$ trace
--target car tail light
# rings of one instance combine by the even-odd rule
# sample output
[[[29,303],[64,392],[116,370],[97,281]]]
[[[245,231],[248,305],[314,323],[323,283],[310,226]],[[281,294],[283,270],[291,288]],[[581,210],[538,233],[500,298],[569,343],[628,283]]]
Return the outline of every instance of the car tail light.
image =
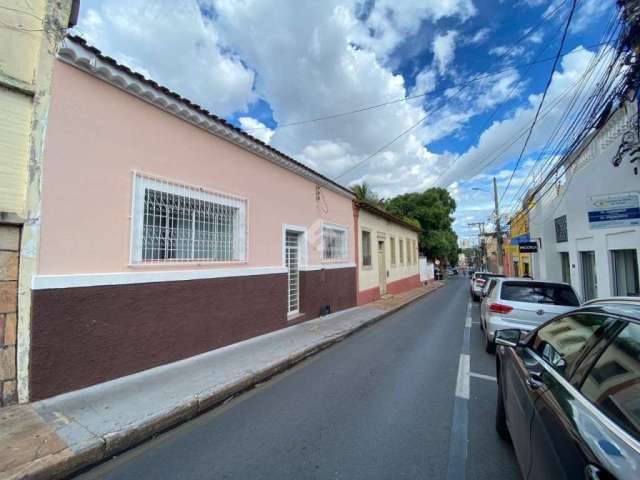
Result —
[[[489,307],[489,311],[496,313],[505,314],[511,312],[513,309],[513,307],[507,305],[496,303],[492,303]]]
[[[478,279],[477,278],[476,283],[479,286],[483,286],[485,284],[485,280],[483,279]]]

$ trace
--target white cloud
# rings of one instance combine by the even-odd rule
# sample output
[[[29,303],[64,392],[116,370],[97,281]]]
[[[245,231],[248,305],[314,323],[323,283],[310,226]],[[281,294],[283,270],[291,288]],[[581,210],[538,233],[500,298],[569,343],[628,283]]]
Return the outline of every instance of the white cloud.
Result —
[[[472,37],[467,40],[467,43],[475,44],[479,44],[483,43],[488,39],[491,32],[491,29],[487,28],[482,28],[476,32]]]
[[[244,66],[238,57],[227,51],[211,21],[202,15],[195,2],[186,2],[178,9],[170,0],[129,0],[125,2],[118,0],[90,1],[82,1],[80,22],[74,31],[106,54],[146,76],[151,78],[219,115],[226,116],[236,111],[244,111],[255,98],[253,91],[254,72]]]
[[[433,41],[434,63],[440,75],[444,75],[446,73],[448,65],[454,60],[455,54],[455,47],[456,37],[458,36],[458,32],[454,30],[449,30],[445,35],[436,35]]]
[[[272,136],[276,132],[269,128],[263,123],[259,121],[252,117],[241,117],[238,119],[243,129],[253,136],[264,142],[264,143],[269,144]]]
[[[508,58],[519,57],[525,52],[525,48],[522,46],[498,46],[490,49],[488,53],[492,55],[500,57],[505,56]]]
[[[416,77],[415,84],[410,93],[412,95],[418,95],[432,92],[436,88],[437,80],[437,74],[435,70],[429,66],[428,66],[421,70]]]
[[[516,109],[511,116],[503,120],[496,121],[480,135],[479,142],[457,158],[453,166],[446,170],[439,183],[445,186],[456,180],[470,179],[486,168],[492,161],[499,165],[517,156],[522,147],[523,139],[509,146],[512,141],[517,139],[518,135],[527,129],[541,99],[541,94],[528,96],[528,105]],[[539,149],[546,141],[554,130],[571,97],[565,93],[582,77],[595,53],[577,49],[562,59],[559,70],[554,73],[542,113],[544,120],[538,122],[527,148],[526,155]],[[591,92],[587,87],[582,94],[582,101]],[[552,110],[549,105],[556,105]],[[593,88],[594,84],[588,84]]]

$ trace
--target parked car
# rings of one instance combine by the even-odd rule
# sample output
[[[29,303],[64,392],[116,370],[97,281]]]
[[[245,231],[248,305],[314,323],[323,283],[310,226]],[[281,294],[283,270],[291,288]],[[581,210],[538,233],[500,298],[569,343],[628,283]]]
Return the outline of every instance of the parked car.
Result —
[[[498,346],[496,358],[498,394],[495,425],[499,436],[512,441],[522,476],[530,480],[549,479],[609,479],[628,480],[640,478],[640,299],[619,297],[588,302],[581,308],[559,316],[528,333],[517,329],[497,330],[495,339]]]
[[[496,330],[511,328],[516,328],[527,331],[531,330],[554,317],[580,306],[580,302],[577,294],[571,285],[562,283],[538,281],[519,278],[492,278],[488,283],[480,308],[480,325],[484,333],[486,351],[492,354],[495,349],[494,334]]]
[[[496,274],[488,272],[475,272],[472,276],[470,282],[470,294],[473,301],[479,301],[482,296],[482,290],[485,285],[490,278],[497,277],[505,277],[501,274]]]

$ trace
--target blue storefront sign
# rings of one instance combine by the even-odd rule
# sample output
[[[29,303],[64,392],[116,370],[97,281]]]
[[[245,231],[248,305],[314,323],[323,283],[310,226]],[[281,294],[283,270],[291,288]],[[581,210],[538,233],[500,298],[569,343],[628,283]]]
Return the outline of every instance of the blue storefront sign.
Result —
[[[588,197],[588,221],[591,229],[614,228],[632,226],[640,226],[640,192],[628,192],[624,193]]]
[[[526,243],[530,242],[530,235],[528,233],[514,237],[511,238],[510,243],[512,245],[518,245],[522,243]]]

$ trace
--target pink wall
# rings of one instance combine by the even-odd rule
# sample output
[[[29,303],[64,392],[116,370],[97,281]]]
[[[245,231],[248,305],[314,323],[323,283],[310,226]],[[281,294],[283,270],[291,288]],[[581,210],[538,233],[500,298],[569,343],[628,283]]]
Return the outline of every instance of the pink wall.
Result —
[[[323,220],[348,228],[349,263],[354,261],[352,200],[322,188],[326,204],[316,201],[315,184],[268,161],[190,124],[67,64],[57,61],[54,68],[53,93],[48,123],[43,176],[42,234],[39,274],[97,273],[197,268],[282,266],[282,224],[287,223],[309,228],[309,265],[322,264],[316,233]],[[240,264],[218,264],[154,266],[129,266],[130,224],[133,170],[248,198],[248,261]]]

